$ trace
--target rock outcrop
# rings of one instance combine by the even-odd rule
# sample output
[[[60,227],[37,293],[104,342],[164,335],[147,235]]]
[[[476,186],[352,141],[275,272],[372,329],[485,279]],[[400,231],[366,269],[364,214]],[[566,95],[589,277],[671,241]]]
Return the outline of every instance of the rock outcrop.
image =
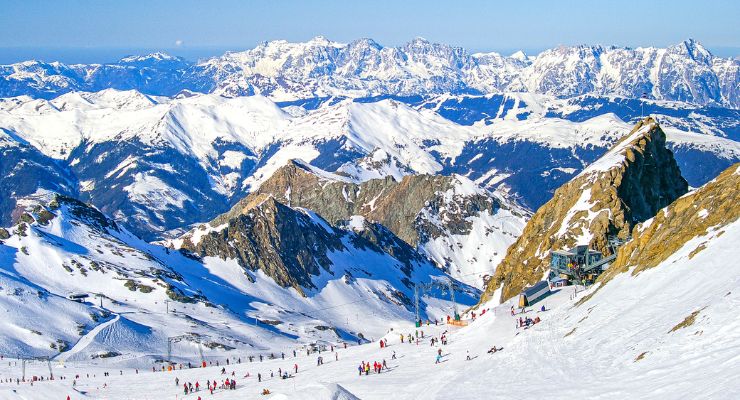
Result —
[[[267,194],[274,196],[277,200],[290,206],[311,209],[334,225],[347,220],[354,215],[360,215],[371,221],[380,223],[413,247],[427,239],[439,236],[442,232],[439,224],[423,219],[422,210],[426,209],[440,221],[444,221],[444,227],[454,234],[464,234],[468,232],[471,224],[468,218],[486,210],[493,213],[502,206],[496,199],[472,188],[462,186],[470,182],[456,176],[409,175],[398,181],[390,176],[358,183],[335,174],[331,174],[294,159],[277,171],[252,194],[236,204],[231,211],[211,222],[212,226],[220,225],[224,221],[244,212],[246,205],[254,201],[255,197]]]
[[[740,162],[725,170],[715,179],[687,195],[681,197],[658,213],[654,217],[635,227],[632,232],[632,240],[619,249],[616,260],[597,282],[605,283],[618,274],[632,270],[633,275],[650,268],[655,267],[675,253],[693,239],[702,238],[691,251],[687,257],[691,258],[703,250],[711,237],[723,235],[723,227],[736,221],[740,216]]]
[[[221,216],[215,220],[220,224],[196,239],[189,235],[184,238],[181,247],[201,257],[218,257],[224,259],[234,259],[247,271],[261,271],[283,287],[291,287],[303,295],[306,289],[316,289],[313,279],[325,272],[334,276],[333,254],[346,253],[359,250],[388,255],[387,261],[395,265],[406,277],[410,277],[415,265],[429,262],[411,247],[383,227],[376,224],[365,224],[345,230],[334,227],[312,211],[302,208],[292,208],[278,201],[274,196],[262,193],[252,196],[240,203],[239,212]]]
[[[514,296],[526,286],[543,278],[549,267],[549,254],[551,250],[568,248],[584,243],[605,254],[609,254],[608,237],[613,235],[626,240],[635,225],[652,217],[660,210],[687,192],[688,184],[682,176],[671,151],[665,147],[666,137],[657,122],[651,118],[646,118],[638,123],[631,132],[618,142],[601,158],[588,167],[580,174],[556,191],[554,197],[539,209],[529,221],[522,235],[509,249],[506,256],[489,282],[482,301],[489,299],[500,288],[502,301]]]

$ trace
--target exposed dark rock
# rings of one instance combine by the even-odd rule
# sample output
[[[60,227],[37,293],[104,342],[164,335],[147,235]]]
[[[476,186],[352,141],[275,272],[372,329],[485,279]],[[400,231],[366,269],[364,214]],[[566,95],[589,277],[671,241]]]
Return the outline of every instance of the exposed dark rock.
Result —
[[[608,237],[614,235],[626,240],[635,224],[654,216],[660,210],[687,192],[688,184],[682,176],[671,151],[665,147],[665,134],[653,119],[645,118],[609,152],[604,157],[613,157],[615,163],[603,169],[587,170],[557,190],[554,197],[539,209],[529,221],[522,235],[509,249],[505,258],[488,284],[482,300],[486,300],[503,284],[501,300],[505,300],[515,295],[527,285],[539,281],[549,266],[549,251],[558,249],[569,248],[577,244],[587,244],[605,254],[609,254]],[[588,243],[578,243],[585,239]]]

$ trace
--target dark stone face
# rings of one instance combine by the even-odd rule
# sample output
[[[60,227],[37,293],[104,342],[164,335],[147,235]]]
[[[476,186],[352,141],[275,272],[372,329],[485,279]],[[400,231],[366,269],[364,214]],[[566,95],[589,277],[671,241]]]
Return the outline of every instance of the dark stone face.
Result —
[[[252,271],[260,270],[284,287],[292,287],[302,294],[305,289],[316,289],[312,277],[320,275],[324,271],[333,275],[333,265],[328,253],[345,251],[347,245],[343,241],[346,237],[353,247],[389,254],[401,263],[400,271],[409,278],[415,264],[428,262],[411,247],[380,224],[369,224],[364,231],[357,234],[332,227],[324,220],[324,226],[319,225],[308,216],[289,207],[269,197],[258,205],[230,218],[222,231],[205,234],[196,245],[186,238],[183,248],[202,257],[208,256],[236,260],[244,269]]]
[[[576,240],[586,231],[589,235],[589,246],[603,254],[609,254],[608,239],[610,235],[626,240],[636,224],[653,217],[661,209],[670,204],[687,192],[688,186],[671,151],[666,147],[665,134],[651,118],[638,123],[630,135],[647,124],[651,124],[649,129],[635,136],[625,136],[631,140],[621,152],[624,158],[606,169],[592,171],[578,176],[557,189],[553,198],[537,210],[527,224],[522,234],[509,249],[505,258],[498,267],[493,279],[489,281],[484,300],[503,284],[502,301],[510,298],[527,285],[539,281],[549,264],[548,253],[552,250],[568,249],[577,244]]]
[[[653,217],[658,211],[668,205],[688,191],[688,184],[681,174],[679,167],[670,150],[666,148],[665,135],[658,127],[656,132],[652,136],[652,140],[647,141],[643,152],[636,151],[633,153],[634,159],[631,166],[625,170],[621,184],[618,189],[618,196],[626,203],[627,217],[635,224]]]
[[[10,225],[14,219],[13,213],[15,209],[17,199],[34,194],[38,189],[44,189],[49,191],[73,195],[77,194],[77,180],[73,173],[59,161],[49,158],[28,144],[14,140],[3,131],[0,131],[0,225]]]

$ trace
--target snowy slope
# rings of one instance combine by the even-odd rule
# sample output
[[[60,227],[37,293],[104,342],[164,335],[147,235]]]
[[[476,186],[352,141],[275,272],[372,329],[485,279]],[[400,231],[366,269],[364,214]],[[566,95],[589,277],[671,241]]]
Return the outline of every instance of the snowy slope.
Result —
[[[282,287],[262,271],[247,271],[233,260],[206,257],[201,260],[143,242],[95,210],[73,199],[57,197],[48,203],[39,199],[27,201],[23,222],[8,230],[10,235],[1,246],[0,268],[3,294],[0,299],[8,312],[8,322],[0,332],[3,336],[2,355],[53,356],[61,352],[58,360],[89,361],[108,354],[117,362],[141,362],[165,357],[168,337],[189,334],[199,336],[207,355],[227,351],[278,351],[317,342],[338,342],[377,337],[384,331],[385,324],[404,324],[413,319],[413,292],[408,282],[444,278],[444,274],[429,263],[418,263],[410,272],[402,273],[402,262],[379,250],[356,245],[351,233],[341,238],[345,246],[328,254],[333,269],[313,277],[315,287],[303,294],[291,288]],[[422,315],[444,316],[450,311],[449,295],[435,290],[422,298]],[[197,345],[186,338],[175,345],[175,354],[186,356],[197,354]],[[72,293],[89,293],[90,301],[79,305],[65,298]],[[475,300],[475,291],[458,293],[457,301],[470,306]]]
[[[522,391],[530,396],[560,399],[583,398],[621,399],[626,397],[638,399],[736,398],[740,393],[734,374],[738,364],[738,324],[734,314],[738,302],[739,270],[725,261],[740,256],[735,243],[740,235],[740,226],[737,221],[726,226],[724,234],[710,238],[704,251],[689,259],[689,252],[703,240],[697,237],[660,265],[636,276],[621,274],[583,302],[590,292],[581,290],[574,299],[572,287],[557,291],[524,315],[541,318],[542,322],[528,329],[515,329],[515,321],[523,315],[509,316],[509,304],[493,307],[466,327],[424,326],[425,338],[419,346],[400,342],[398,333],[415,333],[412,325],[397,327],[386,335],[390,347],[381,350],[377,343],[337,350],[337,362],[332,353],[325,353],[325,366],[316,366],[316,354],[252,363],[233,364],[226,369],[235,372],[238,389],[234,391],[216,390],[213,398],[232,399],[259,399],[264,388],[269,389],[274,399],[333,399],[342,398],[381,399],[385,398],[474,399],[493,396],[505,399],[521,398]],[[167,395],[182,397],[182,388],[173,386],[174,377],[179,377],[180,383],[220,379],[219,367],[162,373],[142,372],[136,376],[136,385],[129,384],[134,371],[124,367],[123,376],[102,377],[102,371],[118,371],[118,366],[70,362],[55,370],[55,374],[96,373],[96,377],[78,379],[76,391],[69,380],[20,385],[0,385],[0,393],[11,399],[57,399],[60,393],[70,393],[73,399],[126,398],[152,399]],[[359,377],[356,370],[360,362],[386,360],[391,370]],[[445,331],[449,340],[448,346],[429,346],[429,336],[438,336]],[[268,377],[279,368],[290,370],[293,377],[287,380]],[[41,363],[30,366],[35,374],[49,374]],[[694,322],[677,328],[690,314],[697,312]],[[3,375],[16,376],[19,369],[4,367]],[[434,364],[437,348],[442,348],[442,364]],[[493,345],[502,350],[494,354],[486,353]],[[206,397],[202,391],[184,398]],[[263,379],[259,384],[254,376],[261,372]],[[535,311],[541,304],[546,306],[546,312]],[[294,374],[291,367],[299,364],[299,372]]]

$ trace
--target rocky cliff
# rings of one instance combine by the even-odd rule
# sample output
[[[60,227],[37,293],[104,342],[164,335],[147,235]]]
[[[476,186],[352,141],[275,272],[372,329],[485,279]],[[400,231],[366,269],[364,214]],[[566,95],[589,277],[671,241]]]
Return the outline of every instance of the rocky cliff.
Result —
[[[467,233],[471,224],[465,219],[486,209],[493,212],[501,206],[495,199],[471,188],[460,188],[466,183],[456,176],[408,175],[397,181],[391,176],[357,183],[340,175],[331,174],[294,159],[277,171],[252,194],[235,205],[230,212],[214,220],[211,225],[220,225],[224,220],[244,212],[245,206],[261,195],[270,194],[279,201],[294,207],[301,207],[313,210],[332,224],[347,220],[354,215],[359,215],[383,225],[409,244],[416,246],[423,239],[440,235],[439,227],[430,222],[421,219],[420,212],[426,208],[455,233]]]
[[[554,197],[539,209],[530,220],[519,238],[509,249],[506,256],[489,282],[482,301],[492,297],[497,290],[501,290],[501,300],[505,300],[517,294],[522,288],[543,278],[549,267],[549,254],[551,250],[568,248],[580,244],[587,244],[605,254],[609,253],[607,242],[611,234],[626,240],[635,225],[652,217],[660,210],[687,192],[688,184],[682,176],[671,151],[665,147],[666,137],[657,122],[651,118],[645,118],[636,125],[632,131],[618,142],[601,158],[588,167],[580,174],[556,191]]]
[[[736,221],[740,216],[740,163],[729,167],[715,179],[698,189],[680,198],[659,212],[654,217],[635,227],[632,232],[632,240],[619,249],[616,260],[600,278],[599,282],[605,283],[618,274],[626,272],[632,268],[632,274],[635,275],[644,270],[655,267],[694,239],[696,243],[687,257],[691,258],[706,248],[706,243],[713,237],[722,236],[724,227]]]
[[[408,282],[415,265],[430,263],[412,248],[383,227],[375,224],[355,224],[349,229],[340,229],[333,226],[312,211],[302,208],[292,208],[280,202],[271,195],[262,193],[251,196],[240,204],[239,212],[217,218],[219,225],[196,237],[186,236],[180,246],[201,257],[218,257],[222,259],[234,259],[247,271],[261,271],[283,287],[291,287],[303,295],[307,289],[317,289],[313,279],[324,273],[334,275],[336,255],[367,251],[388,257],[385,261],[396,266],[406,277]]]
[[[267,194],[285,205],[313,210],[335,227],[362,221],[366,226],[384,230],[426,256],[455,277],[467,283],[480,287],[503,257],[505,250],[521,232],[528,213],[501,195],[485,191],[463,176],[406,175],[397,180],[390,176],[360,182],[346,176],[328,172],[294,159],[279,169],[254,192],[239,202],[227,213],[195,229],[184,236],[195,244],[204,233],[250,211],[250,205]],[[384,251],[391,251],[393,247],[384,247]]]

